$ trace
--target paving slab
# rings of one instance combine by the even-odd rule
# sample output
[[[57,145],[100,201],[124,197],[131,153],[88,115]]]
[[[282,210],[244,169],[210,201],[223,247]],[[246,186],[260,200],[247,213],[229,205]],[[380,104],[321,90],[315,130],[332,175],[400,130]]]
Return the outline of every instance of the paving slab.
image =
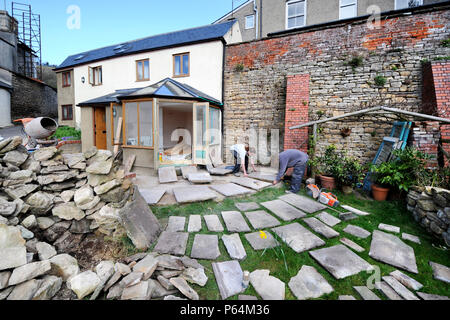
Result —
[[[356,300],[357,299],[350,295],[341,295],[337,298],[339,299],[337,300],[348,301]]]
[[[357,209],[347,205],[341,205],[342,208],[351,212],[359,216],[365,216],[370,215],[370,213]]]
[[[188,228],[188,232],[191,233],[196,232],[200,232],[202,228],[202,226],[201,215],[191,215],[189,218]]]
[[[304,227],[298,223],[293,223],[281,227],[277,227],[272,229],[278,236],[296,252],[299,253],[318,247],[322,246],[326,244],[323,240],[318,237]]]
[[[390,276],[394,277],[394,278],[405,286],[412,290],[416,291],[422,289],[423,285],[414,279],[410,277],[402,272],[398,270],[397,270],[390,273]]]
[[[250,174],[249,173],[249,177],[253,179],[260,180],[265,182],[272,183],[276,180],[276,174],[272,174],[259,172],[254,172]]]
[[[323,267],[328,271],[337,279],[342,279],[359,273],[363,271],[373,270],[372,266],[352,251],[343,245],[338,245],[309,252],[308,253]]]
[[[205,221],[208,229],[211,232],[223,232],[224,230],[224,229],[217,215],[205,215],[204,218]]]
[[[433,275],[434,279],[440,280],[447,283],[450,283],[450,268],[446,266],[433,262],[431,262],[429,263],[432,268],[433,272]]]
[[[245,234],[245,237],[250,244],[253,249],[256,250],[261,250],[273,248],[279,246],[279,244],[275,238],[269,233],[265,231],[265,237],[261,237],[261,233],[259,232],[254,232],[256,233],[251,233]]]
[[[233,177],[231,181],[231,182],[242,186],[248,188],[258,191],[273,185],[270,183],[245,177]]]
[[[252,193],[252,190],[238,185],[233,183],[229,183],[225,184],[211,185],[210,187],[214,190],[227,197],[232,197],[239,196],[247,194]]]
[[[181,167],[181,170],[182,176],[184,179],[188,179],[188,175],[192,173],[198,173],[198,170],[196,166],[183,166],[185,167]]]
[[[281,200],[277,199],[277,200],[270,201],[262,203],[260,204],[264,207],[272,212],[284,221],[290,221],[305,217],[306,217],[306,214],[289,204]]]
[[[376,282],[375,284],[375,288],[377,289],[385,296],[390,300],[403,300],[403,298],[398,295],[395,290],[392,289],[386,282],[382,281],[380,282]]]
[[[300,209],[305,212],[310,213],[314,213],[318,211],[323,210],[327,208],[328,207],[318,202],[306,197],[295,194],[287,194],[280,197],[278,198],[294,206],[295,207]]]
[[[404,299],[407,300],[421,300],[416,296],[392,276],[383,276],[382,279],[399,295]]]
[[[339,236],[339,233],[334,230],[319,220],[313,217],[309,218],[306,218],[302,220],[317,233],[322,235],[326,237],[328,239],[334,238]]]
[[[190,173],[188,176],[188,181],[194,184],[205,184],[210,183],[213,181],[211,175],[208,173],[200,172],[202,173]]]
[[[190,186],[186,187],[182,187],[173,189],[173,191],[176,201],[181,204],[212,200],[213,199],[217,198],[217,194],[210,189],[206,186]]]
[[[304,300],[312,298],[318,298],[324,295],[324,294],[328,294],[334,291],[332,287],[325,279],[322,275],[320,275],[314,267],[304,265],[300,270],[296,276],[291,278],[288,285],[292,292],[297,298],[299,300]]]
[[[341,240],[340,238],[340,242],[352,249],[358,252],[363,252],[366,250],[354,242],[346,238],[342,238]]]
[[[316,217],[324,223],[331,227],[333,227],[337,225],[342,222],[341,220],[326,212],[322,212],[316,215]]]
[[[139,188],[141,194],[147,203],[147,204],[152,205],[154,205],[158,203],[164,195],[166,192],[166,190],[164,189],[151,189]]]
[[[222,240],[224,244],[231,259],[236,260],[244,260],[247,256],[245,249],[240,238],[239,234],[235,233],[235,234],[228,235],[224,235],[222,236]]]
[[[263,229],[268,228],[275,227],[280,225],[280,223],[275,217],[264,211],[261,210],[257,211],[245,212],[245,215],[254,229]]]
[[[166,231],[171,232],[182,232],[185,230],[186,218],[187,217],[170,216],[169,218],[168,225],[166,229]]]
[[[223,211],[225,212],[221,212],[222,217],[225,223],[228,232],[250,232],[251,230],[241,213],[237,211]]]
[[[407,240],[418,244],[421,244],[421,241],[419,237],[406,233],[402,233],[402,238],[403,240]]]
[[[276,277],[270,276],[270,270],[256,270],[250,273],[250,282],[255,290],[263,300],[285,300],[285,283],[280,280]]]
[[[220,256],[220,252],[218,242],[218,235],[212,235],[196,234],[194,240],[190,257],[195,259],[214,260]]]
[[[360,227],[352,225],[348,225],[343,231],[347,233],[356,237],[364,239],[370,236],[371,233],[368,231]]]
[[[359,217],[360,216],[358,216],[351,212],[344,212],[339,214],[339,219],[343,221],[350,221],[355,219]]]
[[[159,238],[157,243],[153,251],[163,254],[184,255],[185,253],[189,234],[180,232],[170,232],[164,231]]]
[[[235,203],[235,205],[238,210],[242,212],[246,212],[260,209],[260,205],[255,202],[243,202],[241,203]]]
[[[213,262],[212,265],[213,270],[220,294],[223,300],[240,293],[244,291],[245,289],[242,284],[243,280],[243,272],[240,265],[238,261],[232,260],[233,261],[217,262]]]
[[[243,301],[252,301],[256,300],[257,302],[258,298],[257,297],[248,295],[239,295],[238,298],[238,300]]]
[[[400,233],[400,228],[396,226],[380,223],[378,227],[378,229],[385,231],[396,233]]]
[[[433,301],[442,300],[450,300],[450,297],[438,295],[433,294],[429,294],[421,292],[417,292],[417,295],[424,300],[429,300]]]
[[[374,259],[382,262],[413,273],[418,273],[415,256],[413,248],[406,244],[396,236],[376,230],[373,233],[369,256]]]
[[[353,288],[356,290],[363,299],[364,300],[381,300],[379,297],[368,288],[365,286],[354,286]]]
[[[162,184],[176,182],[178,181],[176,172],[175,167],[163,167],[158,169],[159,182]]]

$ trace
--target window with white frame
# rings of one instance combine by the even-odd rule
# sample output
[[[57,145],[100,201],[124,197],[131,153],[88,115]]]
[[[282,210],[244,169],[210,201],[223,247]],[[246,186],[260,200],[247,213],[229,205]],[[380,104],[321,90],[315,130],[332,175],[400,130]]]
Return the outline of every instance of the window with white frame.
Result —
[[[291,0],[286,3],[286,28],[288,29],[305,26],[306,22],[306,1],[304,0],[301,1],[297,0]]]
[[[423,5],[423,0],[395,0],[395,9],[398,10],[415,7],[422,5]]]
[[[253,29],[255,26],[255,16],[254,14],[252,15],[245,16],[245,29]]]
[[[357,16],[357,0],[340,0],[339,17],[341,19],[345,19],[352,18]]]

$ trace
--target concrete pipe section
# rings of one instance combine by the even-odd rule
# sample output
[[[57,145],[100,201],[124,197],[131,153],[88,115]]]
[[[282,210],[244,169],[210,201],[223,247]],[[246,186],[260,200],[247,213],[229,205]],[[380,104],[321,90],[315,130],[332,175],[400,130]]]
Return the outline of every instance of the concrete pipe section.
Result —
[[[41,117],[33,120],[26,124],[24,128],[26,134],[35,139],[45,139],[49,137],[55,133],[58,128],[58,123],[54,120],[50,118],[45,117]]]

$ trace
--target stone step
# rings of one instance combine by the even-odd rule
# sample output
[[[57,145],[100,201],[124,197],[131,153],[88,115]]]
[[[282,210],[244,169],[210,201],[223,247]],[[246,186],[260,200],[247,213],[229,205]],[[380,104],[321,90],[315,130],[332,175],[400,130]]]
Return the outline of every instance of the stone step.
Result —
[[[392,276],[383,276],[382,278],[394,291],[404,299],[407,300],[421,300],[418,298],[410,291]]]

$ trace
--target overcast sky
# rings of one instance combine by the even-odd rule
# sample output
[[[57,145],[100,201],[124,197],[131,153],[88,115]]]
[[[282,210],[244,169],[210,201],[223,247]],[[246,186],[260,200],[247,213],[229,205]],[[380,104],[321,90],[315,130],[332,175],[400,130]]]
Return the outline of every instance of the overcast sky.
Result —
[[[148,36],[210,24],[230,11],[232,7],[232,0],[83,0],[17,0],[21,3],[30,4],[34,13],[41,15],[42,53],[42,61],[52,64],[60,65],[67,56],[94,49]],[[0,0],[1,10],[6,5],[6,10],[11,11],[11,0]],[[234,0],[235,7],[247,0]]]

